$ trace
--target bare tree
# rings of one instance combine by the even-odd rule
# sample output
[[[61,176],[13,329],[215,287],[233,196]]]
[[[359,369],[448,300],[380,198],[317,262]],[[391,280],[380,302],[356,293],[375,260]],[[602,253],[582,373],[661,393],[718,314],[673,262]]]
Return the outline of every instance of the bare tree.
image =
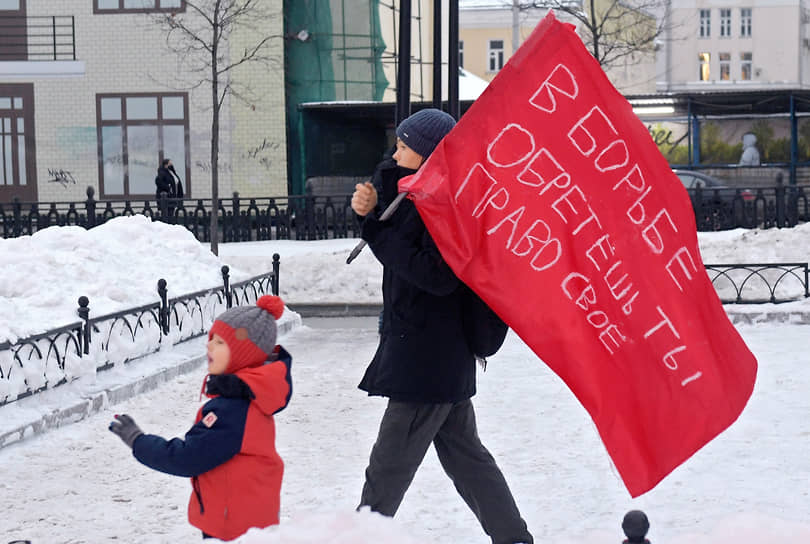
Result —
[[[621,65],[626,62],[627,58],[639,54],[651,54],[657,47],[657,42],[666,36],[670,23],[666,14],[667,0],[504,0],[505,5],[522,10],[535,9],[549,9],[567,14],[578,22],[580,35],[587,48],[604,69]]]
[[[211,121],[211,146],[210,150],[212,203],[210,229],[211,251],[218,255],[218,221],[219,199],[218,191],[220,116],[226,97],[244,98],[250,90],[240,86],[233,76],[235,70],[249,63],[259,63],[271,68],[276,67],[279,61],[272,55],[271,48],[273,41],[283,38],[280,34],[267,34],[268,23],[281,15],[268,9],[264,0],[185,0],[186,11],[177,13],[161,13],[153,16],[165,35],[168,49],[177,55],[183,74],[178,78],[187,90],[210,86],[212,114]],[[230,42],[235,32],[239,33],[241,41],[249,45],[237,47]]]

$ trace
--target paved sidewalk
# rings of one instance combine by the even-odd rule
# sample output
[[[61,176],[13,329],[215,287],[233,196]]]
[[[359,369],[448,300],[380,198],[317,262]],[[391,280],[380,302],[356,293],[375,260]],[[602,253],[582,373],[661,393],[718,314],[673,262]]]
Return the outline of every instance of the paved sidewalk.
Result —
[[[114,369],[97,373],[95,382],[87,384],[79,380],[12,403],[0,408],[0,449],[51,429],[81,420],[110,406],[150,390],[180,375],[198,370],[205,362],[204,350],[205,336],[175,345],[171,350],[160,351]],[[301,318],[318,317],[345,317],[378,316],[382,306],[377,304],[289,304],[294,317],[279,322],[279,338],[302,325]],[[727,313],[735,325],[765,323],[785,323],[810,325],[810,311],[795,311],[786,306],[768,305],[725,305]]]

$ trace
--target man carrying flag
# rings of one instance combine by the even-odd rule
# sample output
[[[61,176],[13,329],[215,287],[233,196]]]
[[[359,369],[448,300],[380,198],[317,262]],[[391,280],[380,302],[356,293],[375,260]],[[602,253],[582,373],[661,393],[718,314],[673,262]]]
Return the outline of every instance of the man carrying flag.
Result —
[[[387,220],[381,221],[376,189],[369,183],[356,185],[351,207],[362,219],[362,238],[383,265],[383,320],[379,346],[359,386],[370,394],[390,398],[370,458],[360,504],[389,517],[395,514],[429,446],[433,444],[443,468],[494,544],[534,543],[520,514],[502,473],[478,436],[471,397],[475,394],[476,360],[463,331],[462,309],[469,298],[475,296],[456,276],[443,259],[412,202],[405,199]],[[397,127],[397,150],[393,157],[401,167],[417,171],[439,142],[455,125],[453,118],[440,110],[426,109],[411,115]],[[381,192],[389,192],[392,188],[384,187]]]
[[[445,262],[460,280],[476,292],[569,387],[590,415],[628,491],[634,498],[652,487],[737,419],[753,390],[758,364],[729,320],[701,262],[691,200],[626,100],[616,91],[571,26],[558,22],[551,11],[415,175],[400,181],[400,191],[408,191]]]

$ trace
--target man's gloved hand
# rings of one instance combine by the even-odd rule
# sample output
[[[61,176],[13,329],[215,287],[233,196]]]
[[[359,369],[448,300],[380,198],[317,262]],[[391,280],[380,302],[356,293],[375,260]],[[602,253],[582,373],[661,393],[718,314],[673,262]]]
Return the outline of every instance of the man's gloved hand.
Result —
[[[141,435],[144,434],[134,421],[129,415],[123,414],[125,415],[115,415],[115,421],[111,422],[109,426],[109,430],[120,437],[123,442],[129,447],[132,448],[135,440]]]
[[[217,395],[228,398],[236,398],[255,399],[255,395],[247,384],[234,374],[222,374],[218,375],[210,375],[207,384],[207,393],[210,395]]]

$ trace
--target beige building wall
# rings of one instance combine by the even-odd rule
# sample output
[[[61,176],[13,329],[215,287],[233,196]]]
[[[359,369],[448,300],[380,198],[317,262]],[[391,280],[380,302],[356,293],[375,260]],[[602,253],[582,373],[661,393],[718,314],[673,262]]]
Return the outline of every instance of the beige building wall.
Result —
[[[84,74],[64,76],[34,76],[0,73],[1,83],[34,83],[36,162],[39,201],[83,200],[90,185],[99,199],[99,141],[97,128],[96,95],[100,93],[147,93],[188,92],[190,179],[179,171],[187,196],[201,198],[210,197],[211,91],[205,86],[192,90],[182,61],[165,50],[165,38],[146,14],[93,14],[93,0],[28,0],[27,5],[28,16],[74,15],[75,19],[76,58],[84,63]],[[253,91],[254,98],[249,105],[228,101],[223,111],[220,150],[220,196],[228,196],[235,189],[245,196],[262,196],[286,194],[286,143],[284,121],[283,45],[280,41],[275,45],[279,62],[278,70],[259,70],[254,66],[236,73]],[[263,0],[276,6],[279,16],[270,32],[281,36],[282,0]],[[154,179],[159,162],[156,155],[152,170]],[[246,37],[237,37],[234,45],[248,41]]]
[[[761,0],[749,1],[673,0],[673,22],[672,61],[667,71],[671,75],[670,90],[701,90],[799,88],[808,86],[808,60],[810,56],[810,42],[808,42],[807,23],[803,23],[801,4],[798,0]],[[720,8],[731,9],[731,37],[720,37]],[[752,29],[750,37],[741,36],[741,8],[751,8]],[[700,37],[700,9],[710,9],[710,37]],[[730,79],[725,81],[720,78],[720,53],[729,53],[731,58]],[[751,80],[744,80],[741,76],[741,53],[752,53]],[[700,81],[700,53],[709,53],[709,81]]]
[[[230,106],[232,124],[226,132],[231,133],[231,146],[228,151],[232,162],[230,166],[233,191],[239,192],[240,196],[271,196],[287,194],[287,172],[284,63],[282,42],[280,38],[272,42],[269,63],[252,63],[236,70],[233,77],[244,88],[249,90],[243,100],[231,99]],[[263,32],[267,35],[281,36],[283,32],[282,0],[265,0],[278,15],[262,24]],[[256,44],[256,37],[248,33],[237,33],[233,36],[231,47],[240,50]]]
[[[489,52],[488,45],[490,40],[502,40],[504,47],[504,64],[513,53],[512,42],[513,14],[510,6],[460,9],[460,38],[463,42],[464,56],[464,68],[482,78],[491,81],[498,72],[489,70]],[[655,91],[655,56],[637,54],[620,65],[609,67],[606,72],[613,85],[623,94],[641,94]],[[519,13],[519,34],[521,43],[526,40],[537,25],[548,12],[543,9],[534,9]],[[575,20],[566,14],[559,12],[554,14],[561,20],[576,24]],[[500,2],[491,2],[496,5]]]

